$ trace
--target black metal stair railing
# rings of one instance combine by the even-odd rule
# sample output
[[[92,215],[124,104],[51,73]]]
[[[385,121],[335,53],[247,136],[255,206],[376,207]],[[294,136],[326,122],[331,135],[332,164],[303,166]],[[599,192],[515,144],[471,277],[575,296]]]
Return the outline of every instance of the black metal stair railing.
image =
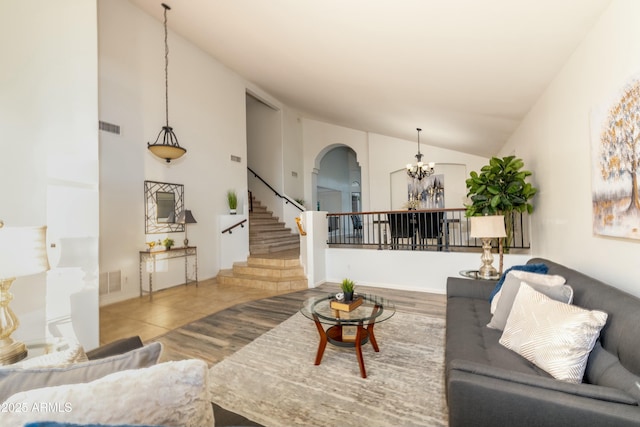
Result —
[[[481,240],[469,237],[470,227],[469,218],[465,217],[465,208],[453,209],[364,212],[328,213],[328,244],[332,247],[343,247],[400,250],[463,251],[476,251],[483,246]],[[526,214],[514,213],[514,222],[513,239],[509,249],[530,249],[528,222]]]
[[[244,228],[244,223],[248,222],[247,221],[247,219],[243,219],[243,220],[223,230],[222,230],[221,234],[227,233],[232,234],[233,229],[237,228],[239,226],[242,228]]]
[[[297,203],[295,203],[290,199],[286,196],[281,194],[276,190],[261,177],[249,167],[246,168],[252,173],[252,174],[272,191],[278,197],[284,200],[287,204],[291,204],[299,210],[304,212],[304,209],[300,208]]]

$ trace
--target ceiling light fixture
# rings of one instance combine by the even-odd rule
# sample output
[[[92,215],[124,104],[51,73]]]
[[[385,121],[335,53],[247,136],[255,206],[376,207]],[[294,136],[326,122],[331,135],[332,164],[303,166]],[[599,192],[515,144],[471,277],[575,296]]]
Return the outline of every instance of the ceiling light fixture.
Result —
[[[418,136],[418,152],[415,156],[418,162],[414,165],[408,163],[406,167],[408,176],[415,179],[420,180],[433,174],[434,170],[435,162],[430,162],[426,165],[422,160],[423,155],[420,151],[420,136],[421,128],[417,128]]]
[[[173,128],[169,126],[168,117],[168,51],[169,53],[167,38],[167,11],[171,9],[168,5],[162,3],[164,10],[164,23],[165,63],[165,103],[166,125],[162,127],[161,131],[153,144],[148,143],[148,149],[155,155],[163,159],[168,163],[172,160],[179,158],[186,153],[187,150],[179,145],[177,137],[173,131]],[[160,142],[162,135],[162,142]]]

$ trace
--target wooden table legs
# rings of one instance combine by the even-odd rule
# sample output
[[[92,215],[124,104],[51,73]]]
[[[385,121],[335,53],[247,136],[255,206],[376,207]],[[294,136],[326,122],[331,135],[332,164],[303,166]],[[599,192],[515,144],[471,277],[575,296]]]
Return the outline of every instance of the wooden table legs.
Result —
[[[322,325],[318,320],[317,316],[314,316],[314,321],[317,328],[320,336],[320,340],[317,352],[316,359],[314,365],[320,365],[328,339],[327,334]]]
[[[356,357],[358,361],[360,372],[362,378],[367,378],[362,351],[362,344],[370,341],[375,352],[379,352],[379,348],[373,332],[374,323],[369,323],[365,328],[361,322],[357,326],[357,331],[354,343],[342,341],[342,325],[335,325],[325,330],[319,320],[314,315],[314,321],[320,336],[320,339],[314,365],[320,365],[328,341],[340,346],[355,347]]]

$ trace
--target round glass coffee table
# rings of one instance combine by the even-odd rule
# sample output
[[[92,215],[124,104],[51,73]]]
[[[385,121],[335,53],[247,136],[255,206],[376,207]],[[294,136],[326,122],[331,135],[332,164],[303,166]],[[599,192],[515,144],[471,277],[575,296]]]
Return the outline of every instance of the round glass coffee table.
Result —
[[[370,341],[374,351],[379,352],[379,348],[374,333],[374,324],[390,319],[395,313],[395,307],[392,302],[382,297],[370,294],[354,294],[355,303],[349,304],[336,299],[336,294],[312,297],[305,301],[300,311],[306,317],[314,321],[320,337],[315,363],[316,366],[321,363],[325,348],[328,342],[334,345],[344,347],[354,347],[362,378],[366,378],[366,371],[361,349],[362,345]]]

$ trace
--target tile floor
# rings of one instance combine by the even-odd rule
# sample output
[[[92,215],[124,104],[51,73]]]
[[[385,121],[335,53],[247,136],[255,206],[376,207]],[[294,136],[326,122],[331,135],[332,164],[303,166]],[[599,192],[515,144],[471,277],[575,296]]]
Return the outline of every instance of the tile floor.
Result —
[[[148,295],[100,307],[100,345],[105,344],[121,338],[138,335],[146,342],[171,330],[208,315],[241,303],[286,293],[291,291],[271,291],[228,285],[217,284],[214,278],[199,282],[197,288],[193,283],[187,286],[181,285],[155,292],[151,301]]]

